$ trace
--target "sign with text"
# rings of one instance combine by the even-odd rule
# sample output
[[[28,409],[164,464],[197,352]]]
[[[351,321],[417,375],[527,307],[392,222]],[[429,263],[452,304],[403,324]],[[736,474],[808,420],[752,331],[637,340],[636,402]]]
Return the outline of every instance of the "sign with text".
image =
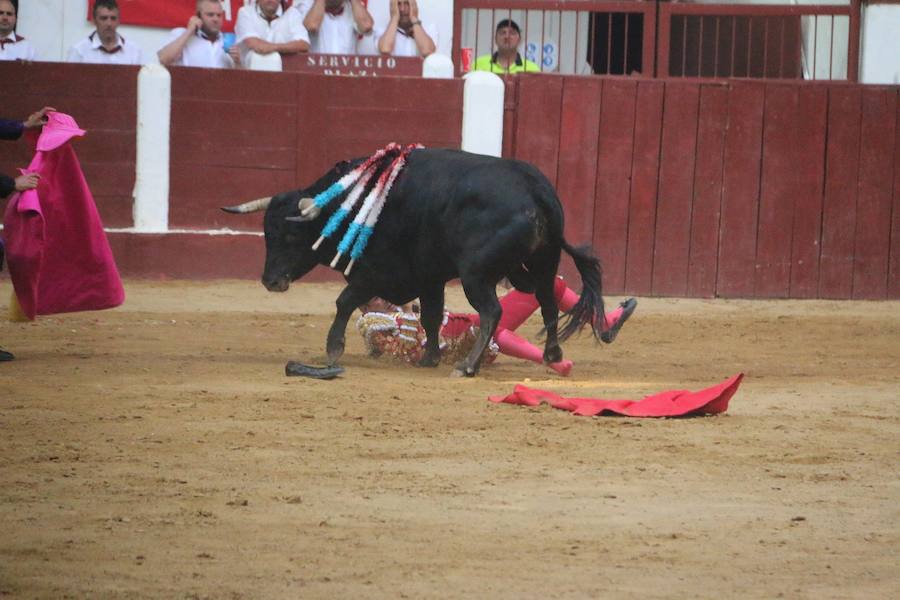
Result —
[[[411,76],[420,77],[422,72],[423,59],[418,57],[403,57],[360,55],[305,54],[282,55],[282,70],[288,72],[298,72],[331,75],[358,76]]]

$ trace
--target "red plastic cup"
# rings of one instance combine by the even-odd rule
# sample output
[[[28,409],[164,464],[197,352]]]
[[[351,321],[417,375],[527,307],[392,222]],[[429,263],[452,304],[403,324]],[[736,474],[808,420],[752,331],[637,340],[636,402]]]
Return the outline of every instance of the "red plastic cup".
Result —
[[[474,48],[460,48],[461,70],[462,73],[466,73],[472,70],[473,66],[474,58]]]

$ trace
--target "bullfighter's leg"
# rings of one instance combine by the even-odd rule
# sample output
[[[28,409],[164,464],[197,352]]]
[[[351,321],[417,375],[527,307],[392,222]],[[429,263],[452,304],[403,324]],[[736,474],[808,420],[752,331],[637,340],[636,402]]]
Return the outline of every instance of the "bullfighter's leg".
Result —
[[[426,335],[425,353],[418,364],[424,367],[433,367],[438,365],[441,360],[439,342],[440,329],[443,318],[444,304],[444,284],[440,283],[431,289],[424,291],[420,294],[421,323]]]
[[[465,294],[472,307],[478,312],[480,325],[478,337],[472,349],[465,359],[456,365],[453,375],[471,377],[477,374],[485,351],[496,329],[502,313],[502,309],[496,295],[496,288],[494,284],[479,280],[472,281],[462,277],[462,283]]]
[[[341,292],[336,301],[336,315],[328,333],[326,349],[329,365],[335,365],[344,353],[345,343],[345,333],[348,322],[354,310],[371,299],[373,294],[351,284]]]

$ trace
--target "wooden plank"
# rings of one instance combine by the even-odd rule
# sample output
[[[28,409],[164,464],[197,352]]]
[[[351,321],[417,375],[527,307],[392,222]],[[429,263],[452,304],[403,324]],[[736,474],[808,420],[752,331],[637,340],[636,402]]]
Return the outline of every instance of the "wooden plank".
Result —
[[[264,143],[265,139],[261,140],[252,137],[236,136],[225,131],[197,132],[191,135],[179,136],[176,144],[172,143],[171,160],[176,163],[185,164],[199,164],[213,166],[253,167],[273,169],[295,169],[297,148],[295,143],[279,145]],[[290,131],[295,132],[293,125]]]
[[[297,76],[297,86],[295,93],[298,114],[304,116],[295,121],[297,147],[297,165],[295,171],[295,181],[302,187],[309,186],[319,178],[335,160],[326,154],[328,141],[328,124],[325,118],[330,96],[337,91],[337,78],[325,76],[309,75]]]
[[[789,293],[794,202],[797,189],[797,174],[806,167],[795,160],[795,151],[799,95],[798,87],[793,84],[770,83],[766,86],[763,130],[762,173],[760,187],[759,220],[756,251],[755,296],[765,298],[785,298]]]
[[[116,228],[133,227],[133,201],[131,195],[125,196],[121,195],[115,196],[93,194],[94,200],[104,227],[112,227]]]
[[[628,222],[627,256],[625,278],[625,289],[629,294],[650,295],[652,290],[653,256],[655,240],[657,200],[665,86],[661,81],[640,81],[637,86],[636,113],[639,117],[635,121],[634,144]]]
[[[900,90],[897,90],[896,105],[893,173],[894,177],[893,196],[893,204],[891,224],[891,240],[887,297],[893,300],[900,299]]]
[[[516,158],[533,164],[544,173],[555,187],[557,182],[557,164],[559,153],[559,141],[561,122],[562,85],[563,77],[540,74],[532,76],[520,76],[519,89],[519,102],[516,121]]]
[[[754,280],[762,139],[763,113],[765,89],[763,84],[754,82],[735,82],[730,85],[728,125],[725,141],[723,190],[717,282],[717,295],[724,297],[752,297],[754,290]]]
[[[850,298],[852,294],[854,240],[856,225],[857,186],[859,166],[861,107],[861,88],[848,86],[830,86],[827,131],[825,188],[824,192],[822,222],[822,243],[820,257],[819,298],[843,299]]]
[[[896,91],[888,88],[864,87],[862,93],[862,111],[860,161],[858,189],[856,232],[854,248],[853,291],[852,298],[857,299],[884,299],[887,295],[887,279],[891,224],[891,211],[893,196],[893,168],[894,138],[896,123]]]
[[[604,292],[614,294],[622,293],[625,289],[625,271],[628,234],[628,224],[630,184],[637,90],[637,81],[621,79],[605,79],[603,85],[597,165],[597,181],[595,187],[594,238],[593,247],[603,262],[604,278],[603,282]]]
[[[252,146],[272,145],[284,147],[295,145],[296,135],[293,127],[284,125],[293,123],[298,117],[298,107],[288,105],[240,104],[210,100],[180,99],[173,100],[171,114],[171,134],[173,138],[173,147],[175,139],[200,133],[210,138],[220,134],[225,139],[242,138]]]
[[[291,104],[300,77],[317,77],[315,76],[303,76],[292,73],[280,73],[244,70],[202,69],[183,67],[170,67],[169,71],[171,75],[173,100],[225,101],[244,106],[261,104],[274,105]],[[319,82],[306,80],[309,86]],[[256,113],[258,119],[263,115]]]
[[[827,113],[828,107],[827,89],[819,86],[800,86],[799,90],[796,135],[794,150],[797,166],[797,180],[794,192],[794,215],[792,239],[790,285],[789,296],[793,298],[817,298],[825,169]]]
[[[715,296],[722,194],[723,190],[723,160],[725,133],[727,124],[729,92],[727,87],[719,84],[711,85],[702,85],[700,92],[700,103],[697,132],[697,153],[694,177],[694,189],[693,208],[691,215],[691,238],[687,295],[693,297],[710,297]]]
[[[691,215],[699,101],[699,83],[668,82],[666,86],[663,123],[652,282],[653,295],[676,296],[684,295],[687,290]]]
[[[274,194],[297,187],[293,170],[278,170],[173,164],[171,169],[169,218],[170,226],[175,228],[184,227],[216,228],[227,227],[241,229],[237,224],[243,221],[241,217],[236,218],[221,211],[220,207]]]
[[[561,112],[560,149],[558,167],[558,182],[557,190],[565,210],[566,221],[565,234],[568,241],[573,244],[589,244],[593,239],[593,203],[597,164],[595,158],[597,154],[602,86],[602,80],[595,78],[570,78],[565,81],[562,98]]]
[[[330,99],[329,107],[334,109],[355,108],[374,106],[404,111],[429,110],[436,112],[461,112],[463,85],[462,79],[433,79],[394,77],[385,78],[373,77],[361,77],[359,78],[342,78],[339,88],[341,92]]]
[[[329,136],[336,140],[381,140],[385,139],[402,144],[417,143],[425,137],[451,139],[458,139],[461,135],[461,120],[458,113],[445,111],[439,112],[428,109],[403,109],[366,105],[361,105],[356,107],[328,108]],[[370,154],[379,148],[376,144],[367,152]]]

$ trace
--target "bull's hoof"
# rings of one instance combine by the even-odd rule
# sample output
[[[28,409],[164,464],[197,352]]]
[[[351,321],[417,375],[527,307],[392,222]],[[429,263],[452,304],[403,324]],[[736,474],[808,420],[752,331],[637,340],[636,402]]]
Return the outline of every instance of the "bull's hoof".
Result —
[[[343,355],[344,351],[344,344],[340,343],[338,346],[337,344],[333,345],[329,344],[326,349],[326,353],[328,360],[328,365],[336,365],[337,363]]]
[[[423,358],[416,363],[420,367],[435,367],[439,365],[440,361],[440,357],[435,357],[423,356]]]
[[[455,366],[453,373],[451,373],[451,377],[473,377],[477,374],[477,370],[473,367],[461,363]]]
[[[543,356],[543,360],[546,364],[559,363],[563,358],[563,354],[561,348],[557,346],[553,348],[545,349]]]
[[[288,361],[285,367],[285,374],[288,376],[301,376],[319,379],[329,380],[336,377],[344,372],[344,368],[334,364],[323,367],[317,367],[305,364],[295,361]]]

